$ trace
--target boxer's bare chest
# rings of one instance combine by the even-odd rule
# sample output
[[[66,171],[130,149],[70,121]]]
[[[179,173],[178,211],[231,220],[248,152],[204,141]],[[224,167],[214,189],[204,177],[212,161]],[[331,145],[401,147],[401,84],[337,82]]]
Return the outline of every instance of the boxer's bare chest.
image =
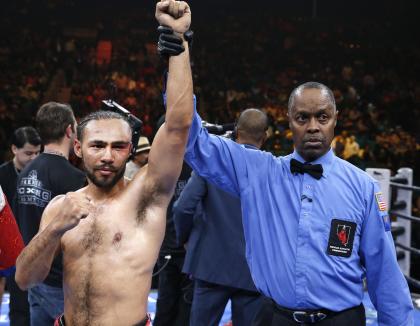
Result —
[[[69,256],[80,257],[85,256],[92,257],[96,255],[100,255],[107,254],[112,255],[113,251],[118,251],[123,245],[128,250],[131,244],[136,242],[141,226],[137,221],[134,213],[126,211],[117,205],[97,205],[86,218],[81,220],[78,226],[67,232],[62,239],[63,252]]]
[[[144,263],[142,255],[144,239],[140,224],[136,219],[136,214],[126,211],[117,205],[98,205],[92,211],[79,225],[65,234],[62,239],[65,292],[66,299],[71,302],[72,312],[66,314],[71,316],[75,325],[93,325],[105,315],[108,304],[120,295],[122,284],[127,281],[127,278],[136,279],[143,269]]]

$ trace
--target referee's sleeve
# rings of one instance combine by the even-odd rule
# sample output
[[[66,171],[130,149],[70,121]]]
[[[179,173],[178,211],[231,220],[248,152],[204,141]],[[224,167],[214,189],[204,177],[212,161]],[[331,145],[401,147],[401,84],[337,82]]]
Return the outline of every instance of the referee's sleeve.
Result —
[[[378,312],[378,324],[381,326],[413,325],[413,308],[409,290],[407,283],[398,265],[394,243],[390,234],[389,219],[386,207],[383,201],[382,195],[376,183],[371,183],[367,196],[366,214],[362,229],[360,251],[360,255],[366,271],[368,291],[371,299]]]
[[[237,197],[240,195],[241,189],[247,185],[248,181],[248,177],[246,171],[246,161],[243,156],[246,155],[246,149],[231,140],[222,137],[209,134],[206,129],[202,127],[202,122],[197,112],[195,112],[190,132],[185,156],[185,160],[193,169],[196,173],[211,183],[219,187],[223,190]]]

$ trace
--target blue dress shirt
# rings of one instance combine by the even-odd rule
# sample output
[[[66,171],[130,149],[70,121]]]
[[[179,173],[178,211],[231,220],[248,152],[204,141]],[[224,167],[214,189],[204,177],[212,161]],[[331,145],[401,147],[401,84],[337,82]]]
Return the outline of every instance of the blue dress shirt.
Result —
[[[388,227],[386,210],[380,210],[379,188],[376,182],[361,170],[335,156],[331,150],[313,163],[323,165],[324,171],[322,178],[317,180],[307,174],[291,174],[290,169],[291,158],[304,162],[297,152],[284,157],[275,157],[270,153],[248,149],[230,140],[209,134],[202,126],[200,117],[195,113],[189,137],[185,159],[196,172],[210,182],[241,199],[247,261],[256,287],[265,295],[271,298],[279,305],[293,309],[312,309],[323,308],[339,311],[361,304],[363,296],[363,277],[367,278],[369,295],[378,312],[378,325],[413,325],[413,308],[407,283],[397,264],[394,244]],[[342,240],[351,250],[331,245],[331,238]],[[339,238],[339,229],[344,231],[344,237]]]

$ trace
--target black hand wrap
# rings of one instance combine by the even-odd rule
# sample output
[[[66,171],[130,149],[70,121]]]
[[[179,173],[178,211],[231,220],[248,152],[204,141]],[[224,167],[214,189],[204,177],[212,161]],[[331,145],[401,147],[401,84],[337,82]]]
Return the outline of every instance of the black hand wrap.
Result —
[[[176,56],[180,54],[185,51],[182,38],[174,34],[173,30],[169,27],[163,26],[161,24],[158,28],[159,37],[157,51],[158,50],[159,55],[163,57]],[[189,49],[191,50],[192,43],[193,37],[193,32],[190,30],[186,32],[185,31],[184,36],[185,40],[189,43]]]

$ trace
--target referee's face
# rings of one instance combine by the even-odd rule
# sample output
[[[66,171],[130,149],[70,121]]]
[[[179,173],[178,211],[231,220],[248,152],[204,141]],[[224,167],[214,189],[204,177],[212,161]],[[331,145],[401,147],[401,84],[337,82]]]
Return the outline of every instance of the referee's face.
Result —
[[[324,90],[313,88],[306,88],[296,95],[294,104],[289,114],[289,125],[292,131],[294,144],[297,151],[307,162],[315,160],[325,154],[330,148],[331,143],[334,136],[334,129],[336,124],[338,112],[335,109]]]

